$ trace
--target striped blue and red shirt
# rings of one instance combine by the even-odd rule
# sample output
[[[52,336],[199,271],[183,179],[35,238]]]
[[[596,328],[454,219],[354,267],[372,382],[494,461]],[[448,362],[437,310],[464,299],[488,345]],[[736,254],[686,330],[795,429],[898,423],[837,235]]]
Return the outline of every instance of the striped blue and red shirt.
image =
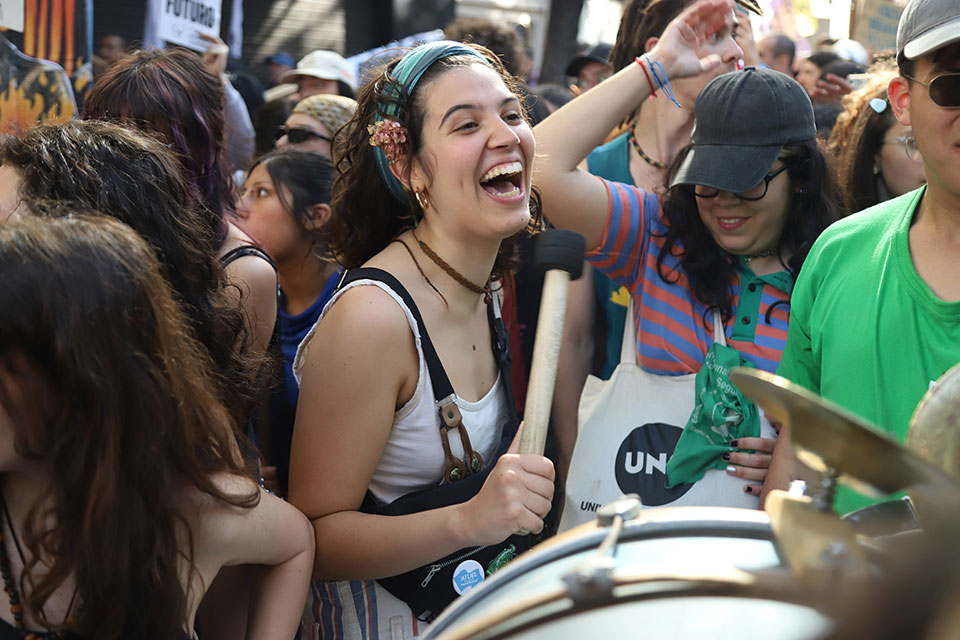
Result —
[[[661,375],[678,375],[698,372],[713,341],[713,315],[706,313],[706,306],[695,299],[687,276],[676,256],[665,254],[662,269],[671,282],[665,281],[657,272],[657,260],[663,251],[664,235],[668,228],[656,194],[629,185],[603,180],[608,191],[609,209],[606,226],[600,246],[588,253],[587,258],[595,267],[629,290],[636,310],[637,355],[640,366],[649,372]],[[788,271],[758,277],[748,266],[741,265],[731,283],[734,317],[727,321],[724,328],[728,343],[759,369],[772,372],[776,370],[786,343],[790,306],[781,302],[789,300],[793,280]]]

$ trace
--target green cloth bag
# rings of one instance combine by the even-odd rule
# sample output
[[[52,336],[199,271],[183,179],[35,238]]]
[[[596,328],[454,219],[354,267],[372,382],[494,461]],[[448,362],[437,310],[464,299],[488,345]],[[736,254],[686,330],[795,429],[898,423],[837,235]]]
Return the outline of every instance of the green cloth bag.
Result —
[[[721,320],[718,313],[714,316],[715,326],[715,341],[708,352],[695,380],[696,405],[667,464],[668,488],[701,480],[708,469],[724,469],[729,463],[721,459],[722,454],[731,451],[730,441],[741,437],[756,437],[760,435],[760,418],[756,405],[745,397],[729,378],[730,369],[737,366],[755,368],[753,364],[743,359],[739,351],[727,345],[723,335]]]

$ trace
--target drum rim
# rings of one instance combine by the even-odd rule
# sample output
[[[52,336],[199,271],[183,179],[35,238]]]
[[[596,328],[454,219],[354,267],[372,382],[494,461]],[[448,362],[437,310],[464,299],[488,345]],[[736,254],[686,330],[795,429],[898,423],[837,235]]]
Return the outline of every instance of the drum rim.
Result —
[[[781,563],[785,562],[782,550],[776,540],[766,513],[743,509],[703,507],[664,507],[642,512],[637,519],[625,523],[621,543],[653,539],[715,536],[744,539],[765,540],[771,542]],[[496,593],[500,585],[506,584],[517,577],[570,555],[598,548],[609,531],[605,528],[597,526],[574,537],[548,540],[542,549],[534,548],[518,557],[470,592],[468,597],[458,598],[431,623],[423,638],[427,640],[445,632],[456,621],[462,610],[473,606]],[[577,531],[578,527],[562,534],[564,536]]]
[[[830,620],[821,605],[808,590],[781,573],[754,573],[733,569],[728,572],[717,572],[712,575],[689,572],[621,575],[615,587],[619,592],[615,597],[577,602],[570,598],[566,589],[559,588],[515,601],[511,606],[470,621],[461,628],[449,629],[441,636],[443,640],[501,640],[527,631],[533,628],[583,613],[624,604],[689,597],[728,597],[779,602],[809,609]]]

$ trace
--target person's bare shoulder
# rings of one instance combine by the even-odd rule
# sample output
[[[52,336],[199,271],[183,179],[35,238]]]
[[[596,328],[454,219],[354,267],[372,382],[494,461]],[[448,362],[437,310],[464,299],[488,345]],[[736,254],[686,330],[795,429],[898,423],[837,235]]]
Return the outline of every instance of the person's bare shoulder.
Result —
[[[377,286],[352,286],[345,291],[328,310],[307,347],[309,351],[322,351],[328,355],[337,352],[349,352],[362,360],[364,353],[370,354],[374,359],[400,353],[409,354],[413,344],[413,337],[404,311],[389,293]]]

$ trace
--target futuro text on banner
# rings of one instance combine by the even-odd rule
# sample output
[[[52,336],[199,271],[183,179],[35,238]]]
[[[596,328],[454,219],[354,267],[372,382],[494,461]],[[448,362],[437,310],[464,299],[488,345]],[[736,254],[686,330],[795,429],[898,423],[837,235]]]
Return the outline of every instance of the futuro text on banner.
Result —
[[[221,0],[155,0],[153,4],[157,19],[158,38],[199,51],[205,51],[210,43],[199,37],[201,33],[220,35]]]

